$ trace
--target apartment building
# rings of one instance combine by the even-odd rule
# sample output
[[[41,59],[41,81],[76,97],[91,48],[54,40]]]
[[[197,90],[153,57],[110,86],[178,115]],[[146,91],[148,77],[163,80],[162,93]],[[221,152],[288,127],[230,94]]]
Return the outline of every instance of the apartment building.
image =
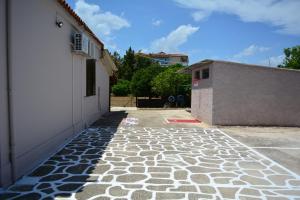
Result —
[[[167,66],[176,64],[180,64],[184,66],[188,66],[189,60],[188,56],[183,54],[169,54],[164,52],[160,52],[158,53],[151,53],[147,54],[143,53],[139,53],[139,54],[152,59],[157,62],[162,66]]]

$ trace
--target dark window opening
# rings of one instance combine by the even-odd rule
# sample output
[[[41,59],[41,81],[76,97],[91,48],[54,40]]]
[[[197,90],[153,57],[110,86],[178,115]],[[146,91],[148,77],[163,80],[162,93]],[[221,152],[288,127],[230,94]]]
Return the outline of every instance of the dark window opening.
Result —
[[[209,77],[209,69],[203,69],[202,72],[202,79],[208,79]]]
[[[196,80],[200,80],[200,71],[196,71],[194,75],[194,79]]]
[[[89,59],[87,60],[86,61],[86,96],[92,96],[96,95],[96,60],[94,59]]]
[[[187,62],[188,61],[188,57],[181,57],[181,62]]]

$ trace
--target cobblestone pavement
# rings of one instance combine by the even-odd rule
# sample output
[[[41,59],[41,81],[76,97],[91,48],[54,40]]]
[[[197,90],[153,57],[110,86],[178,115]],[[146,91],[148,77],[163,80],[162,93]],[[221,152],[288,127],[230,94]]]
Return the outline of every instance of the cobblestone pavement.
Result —
[[[125,199],[138,199],[142,200],[149,199],[300,199],[300,177],[231,138],[221,131],[217,129],[187,128],[151,128],[121,127],[117,129],[111,128],[101,128],[85,131],[67,145],[63,149],[26,177],[0,195],[0,199],[98,199]]]

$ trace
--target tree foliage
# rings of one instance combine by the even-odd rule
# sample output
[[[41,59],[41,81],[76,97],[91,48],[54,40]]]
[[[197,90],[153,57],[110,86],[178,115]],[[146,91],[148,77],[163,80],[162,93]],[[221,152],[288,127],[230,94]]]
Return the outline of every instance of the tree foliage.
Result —
[[[136,54],[134,50],[130,47],[129,48],[126,52],[123,58],[116,52],[112,55],[114,61],[118,69],[118,71],[117,75],[118,79],[129,80],[130,82],[135,72],[141,69],[147,68],[148,67],[155,63],[153,60],[140,54]]]
[[[117,84],[112,87],[112,93],[116,96],[128,96],[126,95],[130,94],[130,81],[126,80],[119,80]]]
[[[163,71],[163,69],[159,64],[155,64],[153,63],[149,66],[147,68],[145,64],[144,68],[138,70],[133,76],[131,83],[131,88],[132,94],[136,95],[137,96],[146,96],[150,97],[154,95],[152,91],[151,81],[161,72]]]
[[[140,54],[135,54],[135,51],[130,47],[126,52],[123,58],[116,52],[112,53],[112,57],[118,69],[117,76],[118,82],[112,88],[113,94],[117,96],[123,96],[127,95],[131,92],[133,94],[137,96],[146,96],[151,97],[155,95],[159,95],[163,97],[166,97],[170,95],[176,95],[180,94],[184,95],[190,93],[191,77],[188,75],[178,73],[176,72],[184,66],[180,65],[176,65],[167,67],[161,67],[160,64],[153,60]]]
[[[135,58],[136,60],[136,67],[135,69],[136,71],[142,69],[146,68],[155,64],[156,64],[153,60],[147,57],[143,56],[139,54],[136,54]]]
[[[182,69],[184,67],[181,65],[176,65],[168,67],[165,71],[164,71],[159,74],[153,79],[152,84],[151,82],[153,91],[163,97],[166,97],[172,95],[186,94],[190,92],[190,90],[188,86],[191,84],[191,77],[190,75],[178,73],[178,70]]]
[[[117,68],[117,69],[116,73],[114,70],[112,77],[111,78],[111,85],[115,85],[117,82],[119,75],[119,71],[122,66],[123,59],[122,58],[119,53],[115,51],[112,55],[110,52],[110,55],[113,61]]]
[[[119,53],[115,51],[112,55],[111,53],[112,61],[113,59],[115,66],[116,64],[117,69],[120,69],[122,64],[123,59],[122,58]]]
[[[124,56],[123,61],[118,73],[118,78],[120,79],[129,80],[129,81],[131,80],[135,70],[136,61],[135,57],[135,53],[133,49],[130,47],[126,52],[126,54]]]
[[[285,58],[282,65],[280,65],[277,67],[283,68],[296,69],[300,69],[300,45],[293,47],[284,49]]]

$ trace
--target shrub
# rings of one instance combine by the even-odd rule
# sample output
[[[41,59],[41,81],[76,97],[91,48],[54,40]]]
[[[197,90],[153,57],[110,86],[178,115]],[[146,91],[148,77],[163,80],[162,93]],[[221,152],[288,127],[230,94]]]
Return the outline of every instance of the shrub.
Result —
[[[119,80],[117,84],[112,87],[112,93],[116,96],[127,96],[130,92],[130,81],[124,80]]]

